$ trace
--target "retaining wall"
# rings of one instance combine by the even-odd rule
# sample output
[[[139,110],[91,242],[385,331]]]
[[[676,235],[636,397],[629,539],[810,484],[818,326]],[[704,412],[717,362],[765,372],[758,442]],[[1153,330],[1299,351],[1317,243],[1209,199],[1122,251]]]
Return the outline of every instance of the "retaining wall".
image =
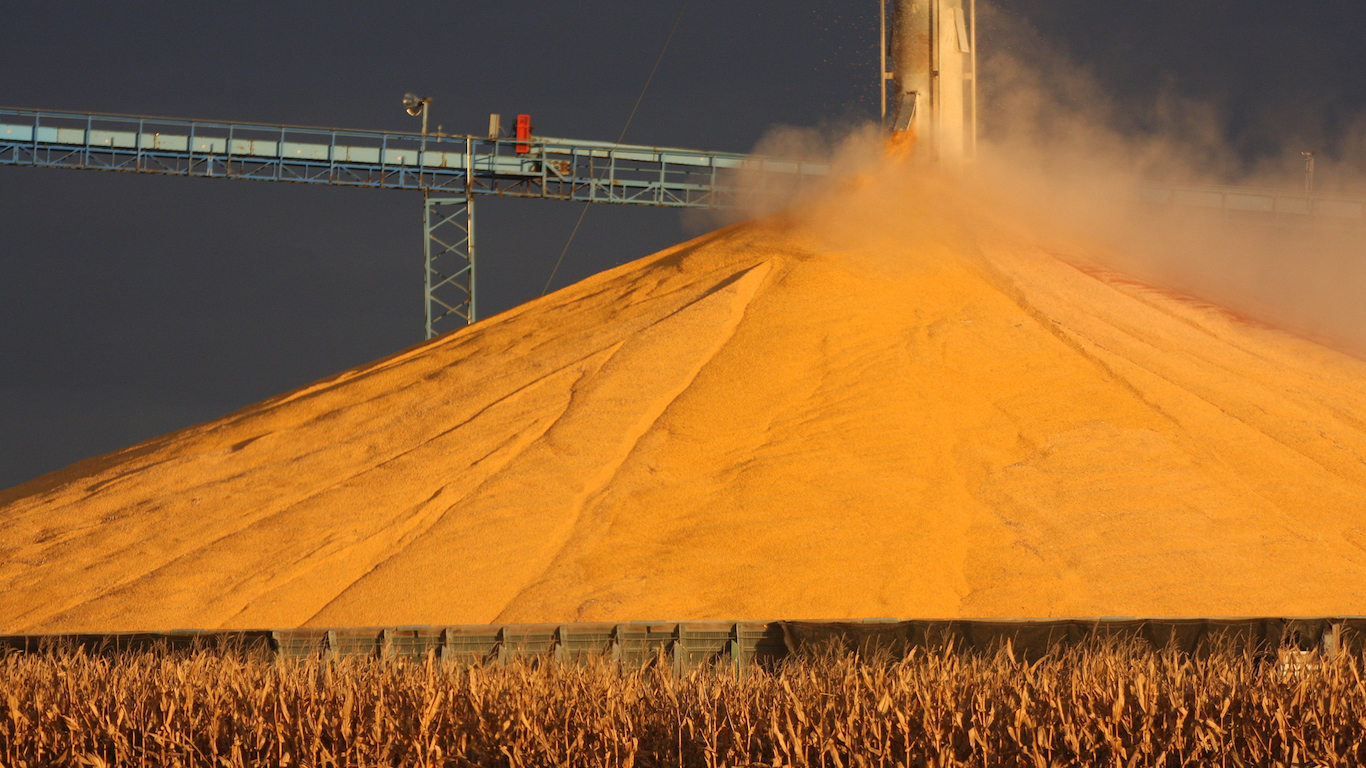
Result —
[[[993,653],[1007,644],[1021,658],[1036,659],[1053,647],[1074,645],[1098,636],[1137,640],[1158,648],[1169,646],[1197,655],[1221,638],[1258,654],[1320,651],[1329,655],[1366,650],[1366,617],[1301,617],[1297,618],[1155,619],[1107,618],[1044,620],[918,620],[868,619],[852,621],[653,622],[313,628],[270,630],[189,630],[104,634],[0,635],[0,653],[39,653],[61,645],[78,646],[91,653],[114,654],[160,649],[174,652],[231,645],[255,654],[284,659],[319,657],[363,657],[422,660],[430,654],[444,661],[462,664],[489,663],[523,657],[543,657],[566,661],[599,655],[629,664],[645,664],[662,658],[681,671],[709,663],[770,664],[798,652],[831,650],[868,656],[883,654],[901,658],[914,649],[932,650],[950,646],[963,651]]]

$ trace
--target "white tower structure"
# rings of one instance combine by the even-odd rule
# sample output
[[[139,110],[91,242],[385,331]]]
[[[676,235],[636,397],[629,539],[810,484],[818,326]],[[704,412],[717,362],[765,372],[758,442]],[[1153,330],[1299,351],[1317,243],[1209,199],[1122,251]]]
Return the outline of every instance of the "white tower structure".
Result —
[[[958,165],[975,154],[975,66],[974,55],[975,19],[964,9],[964,0],[896,0],[889,47],[893,62],[891,74],[894,91],[891,129],[894,133],[913,132],[916,157],[948,165]]]

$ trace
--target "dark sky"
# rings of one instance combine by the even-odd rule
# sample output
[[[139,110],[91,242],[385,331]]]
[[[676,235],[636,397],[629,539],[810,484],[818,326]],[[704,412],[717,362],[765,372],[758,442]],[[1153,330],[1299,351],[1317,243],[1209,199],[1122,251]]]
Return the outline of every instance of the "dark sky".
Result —
[[[407,192],[0,167],[0,487],[226,412],[419,342],[422,334],[420,196]],[[417,130],[397,102],[409,89],[435,98],[431,120],[449,132],[483,132],[490,112],[531,114],[542,135],[615,140],[682,3],[615,0],[552,3],[470,0],[439,3],[94,3],[59,0],[7,6],[0,33],[7,73],[0,103],[13,106],[393,130]],[[1080,0],[1010,0],[982,23],[982,50],[1020,38],[997,33],[1007,18],[1031,22],[1045,39],[1087,66],[1112,93],[1137,104],[1161,87],[1215,103],[1228,120],[1229,140],[1250,159],[1282,153],[1288,135],[1326,148],[1366,107],[1366,4],[1360,2]],[[876,3],[827,0],[691,0],[626,141],[745,152],[775,125],[836,126],[874,117]],[[485,316],[538,296],[579,212],[578,203],[479,199],[480,305]],[[675,210],[597,205],[589,213],[556,281],[557,287],[698,234]]]

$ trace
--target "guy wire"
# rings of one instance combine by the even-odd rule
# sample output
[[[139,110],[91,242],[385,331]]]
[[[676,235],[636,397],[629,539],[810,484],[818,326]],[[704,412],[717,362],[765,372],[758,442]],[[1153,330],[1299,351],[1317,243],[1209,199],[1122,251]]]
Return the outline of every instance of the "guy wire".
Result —
[[[676,31],[690,0],[684,0],[667,38],[628,117],[616,143],[620,144],[623,140],[632,121]],[[583,221],[591,202],[586,202],[542,292],[542,297],[546,294],[573,240]]]

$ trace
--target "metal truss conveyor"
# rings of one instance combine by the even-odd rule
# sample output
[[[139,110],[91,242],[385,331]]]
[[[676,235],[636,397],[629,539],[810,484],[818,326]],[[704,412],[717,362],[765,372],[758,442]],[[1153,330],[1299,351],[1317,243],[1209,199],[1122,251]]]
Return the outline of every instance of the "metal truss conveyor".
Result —
[[[735,208],[775,190],[787,194],[829,174],[828,164],[742,154],[540,137],[499,139],[462,135],[404,133],[24,109],[0,108],[0,165],[114,171],[131,173],[421,191],[424,197],[425,325],[427,339],[476,321],[474,196],[480,195],[683,208]],[[1309,221],[1358,227],[1366,223],[1366,198],[1238,187],[1148,185],[1135,190],[1140,203],[1210,212],[1239,223],[1285,225]]]
[[[422,191],[425,201],[427,337],[476,320],[474,195],[486,195],[685,208],[728,208],[742,205],[746,194],[762,194],[767,179],[790,189],[829,172],[827,165],[740,154],[551,138],[495,139],[467,135],[421,134],[103,114],[0,108],[0,165],[9,165]]]

